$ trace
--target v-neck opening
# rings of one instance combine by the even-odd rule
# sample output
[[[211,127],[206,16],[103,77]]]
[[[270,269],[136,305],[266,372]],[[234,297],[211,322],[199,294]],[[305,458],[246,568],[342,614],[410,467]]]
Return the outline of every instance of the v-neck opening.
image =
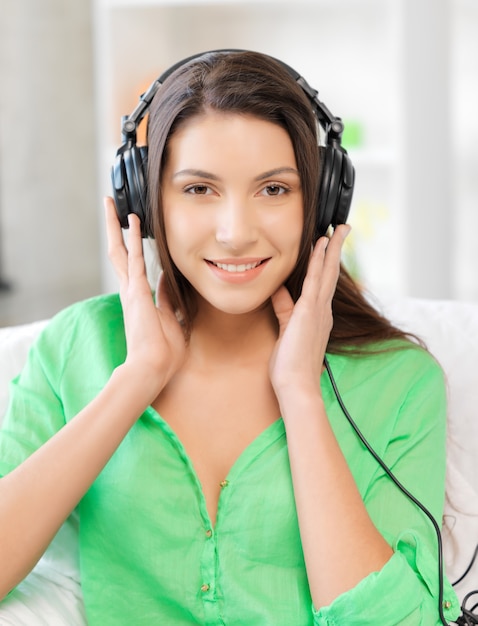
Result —
[[[219,520],[224,491],[222,488],[217,503],[215,524],[213,524],[207,506],[204,489],[194,465],[182,441],[171,426],[154,407],[149,406],[144,413],[159,424],[163,432],[167,434],[169,441],[173,444],[189,471],[194,481],[199,497],[200,512],[204,521],[211,528],[216,529]],[[286,432],[283,420],[280,416],[265,428],[248,444],[242,450],[235,460],[222,480],[228,485],[234,481],[255,459],[281,437],[285,438]],[[326,369],[321,374],[321,387],[325,402],[334,395]],[[333,355],[326,355],[332,365],[334,378],[338,378],[343,368],[341,360]]]
[[[246,445],[234,461],[229,470],[222,480],[227,484],[232,483],[241,472],[281,436],[285,436],[285,429],[282,417],[278,417],[258,434],[250,443]],[[222,489],[218,499],[215,524],[213,524],[207,508],[204,489],[194,465],[182,441],[171,426],[154,407],[149,406],[144,413],[158,423],[163,432],[168,436],[170,442],[175,447],[190,473],[198,490],[201,515],[211,528],[216,528],[221,507]]]

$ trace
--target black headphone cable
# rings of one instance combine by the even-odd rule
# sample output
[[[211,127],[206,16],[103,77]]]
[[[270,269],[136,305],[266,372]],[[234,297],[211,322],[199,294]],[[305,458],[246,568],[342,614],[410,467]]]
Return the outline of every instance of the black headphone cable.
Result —
[[[464,597],[461,606],[462,614],[458,619],[456,623],[460,626],[473,626],[478,624],[478,615],[474,612],[478,607],[478,603],[476,603],[469,609],[466,608],[467,601],[474,595],[478,594],[477,590],[467,593]],[[469,564],[462,575],[451,584],[455,586],[462,582],[471,570],[478,555],[478,544],[475,548],[473,555]]]
[[[443,554],[441,532],[437,522],[429,510],[399,481],[388,467],[371,446],[348,411],[343,401],[339,391],[329,363],[326,356],[323,361],[336,398],[342,411],[358,437],[368,451],[403,494],[407,497],[428,517],[434,528],[437,536],[438,556],[438,568],[439,572],[438,581],[438,613],[443,626],[450,626],[443,613]],[[467,622],[456,622],[464,626],[467,626]],[[478,622],[471,622],[471,624],[478,624]]]
[[[469,564],[462,575],[456,580],[452,583],[452,586],[455,586],[462,582],[471,570],[472,567],[478,555],[478,543],[474,551],[473,555]]]
[[[478,603],[476,603],[469,609],[466,608],[466,604],[469,599],[474,595],[478,594],[477,590],[472,591],[465,595],[461,607],[462,611],[462,615],[457,619],[456,623],[460,626],[473,626],[478,624],[478,615],[473,611],[478,607]]]

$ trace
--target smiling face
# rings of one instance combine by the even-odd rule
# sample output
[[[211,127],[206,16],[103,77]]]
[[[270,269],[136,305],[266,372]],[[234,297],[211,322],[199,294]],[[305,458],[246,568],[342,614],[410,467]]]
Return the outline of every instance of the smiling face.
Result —
[[[280,126],[253,116],[211,111],[190,119],[178,128],[169,141],[161,188],[166,240],[172,260],[197,293],[199,309],[210,306],[226,313],[241,314],[256,310],[263,305],[291,273],[297,261],[303,226],[303,204],[301,184],[293,147],[287,132]]]

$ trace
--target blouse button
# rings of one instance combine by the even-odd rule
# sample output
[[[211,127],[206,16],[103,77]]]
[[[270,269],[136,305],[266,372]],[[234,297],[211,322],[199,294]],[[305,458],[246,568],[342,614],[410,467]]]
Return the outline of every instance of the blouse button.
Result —
[[[211,529],[207,529],[205,535],[206,533],[206,537],[210,538],[212,535],[212,531]]]
[[[206,592],[208,591],[210,587],[209,584],[203,584],[200,589],[201,589],[202,592]]]
[[[226,487],[229,483],[229,481],[228,480],[224,480],[220,482],[220,487],[222,488]]]

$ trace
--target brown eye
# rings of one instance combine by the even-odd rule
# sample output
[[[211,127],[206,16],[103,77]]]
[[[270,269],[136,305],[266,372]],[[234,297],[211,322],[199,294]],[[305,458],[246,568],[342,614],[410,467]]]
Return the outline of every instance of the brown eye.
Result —
[[[194,195],[205,195],[208,193],[209,189],[206,185],[198,184],[199,185],[194,185],[188,188],[186,192],[190,193]]]
[[[278,196],[287,193],[288,189],[281,185],[277,184],[271,184],[267,186],[263,189],[263,193],[268,196]]]

